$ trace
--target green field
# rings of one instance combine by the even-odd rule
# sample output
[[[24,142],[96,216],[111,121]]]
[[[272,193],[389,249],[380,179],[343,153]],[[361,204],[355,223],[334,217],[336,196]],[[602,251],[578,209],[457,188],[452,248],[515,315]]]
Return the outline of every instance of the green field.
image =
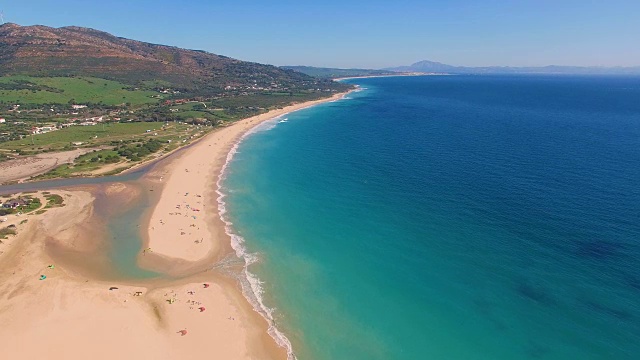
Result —
[[[116,105],[126,103],[134,105],[157,103],[160,99],[150,97],[161,95],[157,92],[144,90],[129,90],[128,86],[116,81],[87,77],[41,77],[19,76],[0,77],[0,84],[14,84],[27,82],[27,85],[32,84],[33,89],[8,90],[4,88],[0,89],[0,101],[13,104],[19,103],[24,104],[37,104],[54,103],[65,104],[72,100],[77,104],[102,102],[107,105]]]
[[[132,123],[112,123],[104,125],[82,126],[73,126],[56,131],[27,137],[23,139],[3,143],[1,148],[8,149],[20,149],[28,147],[37,149],[39,147],[63,147],[73,142],[84,142],[83,146],[89,143],[98,143],[108,141],[117,141],[130,139],[135,136],[137,137],[158,132],[159,136],[164,123],[162,122],[136,122]],[[188,125],[181,125],[177,124],[170,127],[174,130],[186,130]],[[150,133],[145,132],[150,129]]]

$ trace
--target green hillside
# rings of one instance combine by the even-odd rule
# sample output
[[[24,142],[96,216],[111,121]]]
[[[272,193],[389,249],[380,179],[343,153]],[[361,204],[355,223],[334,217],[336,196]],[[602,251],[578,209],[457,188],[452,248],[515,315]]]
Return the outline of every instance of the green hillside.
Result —
[[[0,77],[0,102],[12,104],[50,104],[54,103],[63,104],[71,101],[75,103],[102,103],[108,105],[124,104],[129,103],[134,105],[158,103],[160,94],[156,91],[135,89],[134,87],[115,81],[90,77],[34,77],[22,75]]]

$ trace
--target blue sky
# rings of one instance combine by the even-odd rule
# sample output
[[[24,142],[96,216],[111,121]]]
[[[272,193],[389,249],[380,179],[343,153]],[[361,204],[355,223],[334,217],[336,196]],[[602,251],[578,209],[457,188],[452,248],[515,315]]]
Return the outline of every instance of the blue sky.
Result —
[[[414,1],[410,0],[378,1],[321,0],[317,1],[246,1],[242,0],[182,1],[114,0],[94,1],[64,0],[48,1],[40,0],[0,1],[0,10],[4,11],[5,20],[23,25],[39,24],[56,27],[70,25],[91,27],[132,39],[202,50],[246,60],[279,65],[299,65],[378,68],[387,66],[406,65],[421,60],[430,60],[456,65],[476,66],[499,65],[524,66],[550,65],[573,65],[640,66],[640,0],[617,1],[577,0],[516,0],[508,1],[488,0]]]

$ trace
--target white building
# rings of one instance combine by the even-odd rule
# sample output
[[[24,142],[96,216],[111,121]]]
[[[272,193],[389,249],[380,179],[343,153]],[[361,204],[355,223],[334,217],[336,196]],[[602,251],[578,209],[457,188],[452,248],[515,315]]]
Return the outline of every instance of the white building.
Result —
[[[42,127],[36,127],[32,128],[32,134],[42,134],[58,130],[55,126],[44,126]]]

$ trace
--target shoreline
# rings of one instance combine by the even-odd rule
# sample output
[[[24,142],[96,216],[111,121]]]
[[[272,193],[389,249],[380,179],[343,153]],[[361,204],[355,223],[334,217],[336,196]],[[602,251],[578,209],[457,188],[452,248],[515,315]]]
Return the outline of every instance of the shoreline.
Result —
[[[224,197],[221,186],[227,166],[239,144],[256,126],[294,111],[343,98],[349,91],[323,99],[296,104],[238,121],[208,133],[190,144],[157,161],[145,175],[129,184],[118,181],[53,190],[64,196],[66,206],[48,210],[46,215],[27,215],[28,221],[8,243],[0,244],[6,252],[0,260],[0,319],[5,325],[0,331],[0,346],[12,359],[27,359],[51,356],[70,359],[150,358],[164,359],[221,357],[226,358],[295,359],[290,343],[277,329],[268,309],[262,303],[247,267],[251,262],[236,242],[231,225],[225,218]],[[136,262],[139,269],[157,271],[161,277],[146,279],[109,274],[109,269],[115,269],[107,256],[110,240],[104,219],[140,200],[149,195],[149,206],[140,219],[139,230],[144,249],[151,247],[151,251],[138,253]],[[38,275],[47,273],[45,281],[38,281]],[[28,347],[32,342],[40,342],[40,347]],[[9,219],[17,224],[24,216]],[[181,330],[188,330],[188,336],[180,336]],[[93,329],[88,323],[101,324]],[[30,311],[20,311],[26,305]],[[55,263],[55,270],[47,267]]]
[[[288,339],[277,328],[270,311],[262,302],[257,278],[247,271],[247,267],[254,261],[243,247],[230,222],[224,218],[226,211],[222,186],[227,167],[241,142],[257,127],[265,122],[272,121],[287,114],[323,103],[336,101],[342,99],[354,89],[328,98],[292,105],[242,120],[209,134],[171,163],[147,176],[154,179],[153,183],[157,185],[162,183],[162,192],[147,217],[148,223],[144,248],[150,248],[154,255],[184,262],[196,266],[228,259],[231,254],[242,261],[241,268],[237,274],[241,293],[258,317],[268,325],[267,332],[280,347],[287,350],[287,358],[294,359],[293,349]],[[210,208],[215,200],[216,208],[204,214],[218,214],[214,217],[207,217],[203,223],[199,221],[200,209],[194,207]],[[181,236],[192,236],[193,241],[184,241],[177,245],[175,239]],[[206,174],[204,178],[191,176],[194,170],[198,174]],[[211,239],[208,245],[200,239]],[[173,233],[168,233],[165,229],[171,229]],[[178,273],[185,270],[175,269]],[[161,227],[162,231],[156,231]]]
[[[213,199],[218,199],[219,184],[224,171],[239,143],[256,127],[265,122],[284,115],[320,104],[340,99],[356,89],[347,92],[336,94],[330,97],[292,105],[240,120],[209,133],[187,148],[177,157],[144,175],[143,178],[155,192],[159,186],[160,193],[154,203],[147,224],[147,231],[142,232],[145,239],[143,247],[152,249],[153,254],[176,260],[194,263],[219,256],[223,249],[214,249],[204,241],[197,243],[174,241],[177,237],[190,235],[194,238],[205,236],[211,237],[217,234],[211,234],[212,223],[208,221],[200,222],[202,214],[209,215],[212,211],[206,211],[206,207],[214,204]],[[192,228],[182,234],[176,230],[185,230],[190,224]],[[215,211],[220,218],[220,209],[216,207]],[[203,244],[197,246],[192,244]]]

